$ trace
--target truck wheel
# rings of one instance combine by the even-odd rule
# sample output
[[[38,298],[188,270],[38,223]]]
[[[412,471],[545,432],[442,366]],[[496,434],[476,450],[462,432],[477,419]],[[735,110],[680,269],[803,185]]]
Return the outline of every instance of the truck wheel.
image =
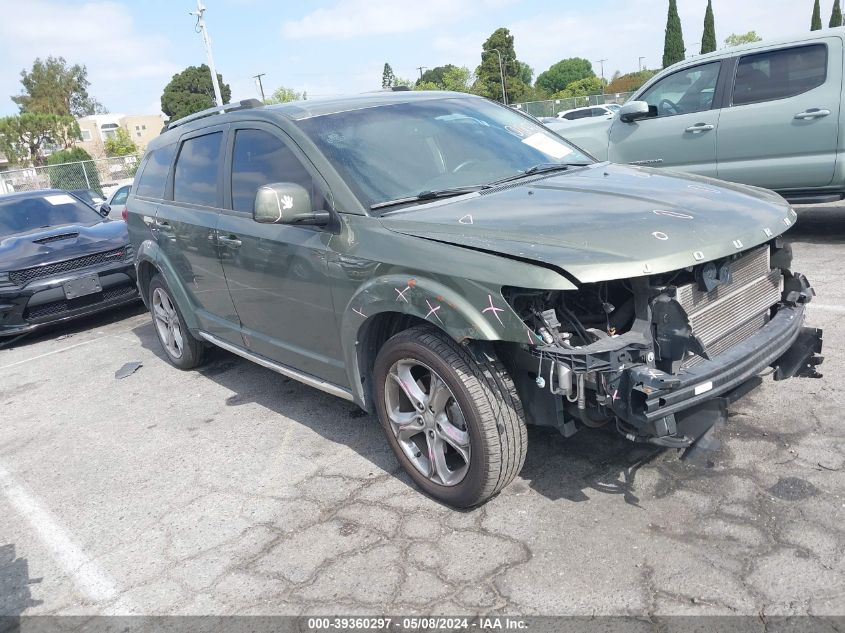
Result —
[[[204,343],[192,336],[188,329],[176,303],[171,297],[170,291],[161,275],[157,274],[151,280],[149,286],[149,305],[154,327],[164,351],[170,363],[176,367],[185,370],[194,368],[201,364],[205,350]]]
[[[400,332],[385,343],[376,359],[373,372],[375,404],[388,440],[402,466],[426,493],[452,506],[467,507],[482,503],[510,483],[523,466],[528,442],[522,406],[511,379],[497,359],[488,358],[479,363],[450,338],[437,330],[422,326]]]

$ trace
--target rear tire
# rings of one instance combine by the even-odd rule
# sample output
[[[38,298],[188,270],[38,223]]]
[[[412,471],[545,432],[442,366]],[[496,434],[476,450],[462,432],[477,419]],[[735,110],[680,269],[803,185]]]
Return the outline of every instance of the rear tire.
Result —
[[[522,406],[511,379],[498,359],[487,356],[479,363],[468,352],[439,330],[422,326],[400,332],[385,343],[375,361],[373,376],[376,409],[387,438],[399,461],[418,486],[433,497],[452,506],[469,507],[484,502],[511,482],[523,466],[527,447],[527,435]]]
[[[186,325],[184,319],[163,278],[160,274],[155,274],[149,284],[149,290],[148,303],[155,331],[169,362],[176,367],[185,370],[193,369],[201,364],[206,350],[205,345],[191,334]]]

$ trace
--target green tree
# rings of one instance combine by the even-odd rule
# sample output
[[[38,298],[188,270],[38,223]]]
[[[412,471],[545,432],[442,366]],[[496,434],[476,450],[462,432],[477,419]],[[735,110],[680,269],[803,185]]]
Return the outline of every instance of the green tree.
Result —
[[[761,41],[763,39],[754,31],[750,31],[743,34],[730,34],[725,40],[725,46],[730,47]]]
[[[584,78],[574,81],[567,85],[564,89],[553,94],[552,98],[557,99],[577,97],[592,95],[601,94],[602,90],[602,82],[600,78],[593,76]]]
[[[198,66],[190,66],[181,72],[174,75],[170,81],[165,87],[161,99],[161,109],[172,121],[206,109],[213,108],[216,104],[214,90],[209,67],[205,64]],[[219,72],[217,76],[224,105],[229,103],[231,98],[231,89],[229,85],[224,83],[222,76]]]
[[[86,66],[77,64],[69,66],[64,58],[51,56],[43,60],[37,57],[30,71],[22,70],[20,74],[23,87],[22,94],[10,98],[19,106],[21,113],[36,113],[78,117],[105,112],[104,107],[87,93],[90,83],[87,78]]]
[[[266,105],[285,103],[293,101],[304,100],[306,94],[298,92],[293,89],[281,86],[275,90],[270,97],[265,100]]]
[[[822,29],[820,6],[819,0],[815,0],[814,5],[811,21],[811,31],[820,30]]]
[[[663,58],[663,66],[664,68],[685,59],[685,49],[683,38],[681,22],[678,14],[676,0],[669,0],[669,4],[665,34]]]
[[[843,22],[843,18],[840,4],[840,0],[834,0],[832,11],[829,23],[829,27],[832,28],[842,26]]]
[[[382,87],[384,89],[388,89],[394,86],[396,78],[392,68],[389,63],[385,63],[383,68]]]
[[[0,121],[0,150],[11,163],[23,165],[41,165],[44,161],[44,150],[47,145],[57,145],[64,148],[69,147],[80,137],[80,129],[73,116],[63,116],[30,112],[25,112],[17,116],[3,117]]]
[[[539,74],[536,81],[536,86],[549,94],[554,94],[564,89],[573,82],[591,77],[595,77],[591,62],[583,58],[568,58],[560,61],[554,64],[547,70]]]
[[[52,188],[63,189],[93,189],[102,195],[101,185],[98,172],[91,156],[82,147],[72,147],[74,148],[59,151],[51,154],[47,160],[49,181]]]
[[[444,86],[444,76],[446,72],[457,67],[452,64],[447,64],[445,65],[436,67],[429,69],[422,73],[421,77],[415,82],[417,85],[425,83],[426,84],[433,84],[437,86]],[[420,90],[424,88],[416,88]]]
[[[502,83],[500,75],[499,55],[501,55],[502,66],[508,103],[522,100],[530,91],[530,86],[524,81],[527,66],[517,58],[514,47],[514,39],[507,28],[500,28],[495,30],[482,46],[481,61],[475,72],[476,78],[473,88],[474,93],[494,99],[502,101]]]
[[[471,70],[466,67],[460,67],[453,66],[444,72],[442,85],[445,90],[458,92],[471,93],[475,78]]]
[[[643,70],[622,75],[614,78],[605,88],[605,93],[621,93],[634,91],[638,89],[649,79],[658,72],[654,70],[644,69]]]
[[[111,136],[105,140],[104,147],[106,155],[110,157],[132,155],[137,154],[139,150],[137,146],[130,136],[126,129],[122,128],[118,128],[114,136]]]
[[[714,16],[712,6],[712,1],[708,0],[704,21],[704,27],[701,44],[701,54],[703,54],[715,51],[717,47],[715,29]]]

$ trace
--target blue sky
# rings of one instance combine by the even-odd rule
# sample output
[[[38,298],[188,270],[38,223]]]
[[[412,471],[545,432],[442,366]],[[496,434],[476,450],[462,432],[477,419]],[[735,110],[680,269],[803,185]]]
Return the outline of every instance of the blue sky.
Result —
[[[398,77],[417,78],[419,66],[432,67],[448,63],[477,67],[481,44],[494,29],[504,25],[514,33],[517,56],[539,73],[563,57],[580,56],[594,61],[606,57],[605,73],[636,71],[640,55],[648,67],[660,66],[667,0],[471,0],[331,0],[294,2],[266,0],[204,0],[217,68],[232,87],[234,99],[258,96],[252,75],[262,72],[266,92],[283,85],[308,92],[309,97],[359,92],[379,88],[383,64],[389,61]],[[20,92],[19,73],[38,56],[57,55],[89,67],[90,92],[112,112],[158,113],[161,91],[172,75],[185,67],[205,62],[205,54],[190,13],[197,0],[24,0],[5,12],[0,27],[0,116],[18,111],[8,96]],[[713,0],[718,42],[731,33],[755,30],[766,38],[808,30],[813,0]],[[688,52],[698,52],[706,0],[677,0]],[[826,24],[833,0],[822,0],[823,20]]]

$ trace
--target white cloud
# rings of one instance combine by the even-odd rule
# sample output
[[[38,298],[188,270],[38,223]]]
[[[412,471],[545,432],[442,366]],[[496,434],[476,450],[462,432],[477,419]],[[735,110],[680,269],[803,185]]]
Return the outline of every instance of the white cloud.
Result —
[[[478,0],[460,3],[451,0],[338,0],[332,7],[317,9],[297,20],[287,20],[282,25],[282,33],[286,38],[297,39],[316,37],[351,38],[364,36],[408,33],[454,23],[476,14],[509,4],[512,0]]]
[[[115,2],[99,1],[72,3],[55,0],[29,0],[16,4],[13,14],[0,22],[0,39],[4,44],[4,68],[29,68],[36,57],[62,56],[70,63],[78,63],[87,66],[91,94],[108,106],[108,96],[133,88],[132,81],[154,78],[165,79],[181,69],[167,59],[168,42],[162,37],[138,32],[128,7]],[[17,72],[0,75],[0,94],[16,94],[20,92]]]

